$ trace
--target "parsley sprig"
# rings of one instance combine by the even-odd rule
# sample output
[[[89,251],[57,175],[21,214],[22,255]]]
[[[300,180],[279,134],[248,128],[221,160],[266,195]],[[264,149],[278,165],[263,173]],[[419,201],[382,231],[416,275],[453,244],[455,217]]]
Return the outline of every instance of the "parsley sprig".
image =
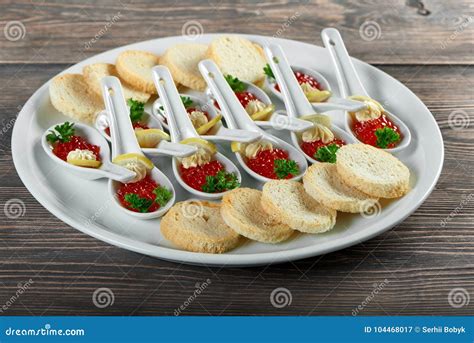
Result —
[[[236,188],[240,186],[240,182],[239,182],[235,173],[229,173],[221,169],[215,176],[206,176],[206,183],[202,187],[202,191],[208,193],[212,193],[221,192],[229,190]]]
[[[375,131],[375,135],[377,139],[376,143],[379,148],[383,148],[384,149],[389,147],[392,143],[397,143],[400,139],[400,134],[398,133],[394,130],[392,128],[384,127],[385,128],[380,128]]]
[[[58,125],[54,127],[54,129],[56,131],[50,130],[50,132],[46,137],[47,141],[51,143],[60,142],[64,143],[65,142],[69,142],[72,136],[74,135],[75,131],[74,127],[74,123],[73,123],[66,122],[61,125]]]
[[[149,209],[153,203],[153,200],[147,198],[139,197],[137,194],[133,193],[126,193],[124,197],[125,201],[129,203],[130,207],[142,213],[147,213]]]
[[[271,79],[275,79],[275,76],[269,64],[265,64],[267,65],[262,69],[264,70],[264,74],[269,78]]]
[[[289,175],[297,175],[299,172],[299,168],[297,164],[294,160],[280,159],[276,159],[274,162],[274,171],[276,175],[279,179],[283,179],[287,177]]]
[[[142,118],[144,114],[144,109],[145,103],[131,99],[127,99],[127,103],[130,107],[130,118],[133,124],[134,123],[139,122]]]
[[[329,145],[321,147],[318,149],[314,156],[315,159],[322,162],[336,163],[336,154],[339,149],[339,146],[335,144],[329,144]]]
[[[244,82],[240,81],[237,77],[233,77],[232,75],[225,75],[225,78],[227,82],[234,92],[242,92],[246,90],[247,88],[247,87]]]
[[[189,107],[193,106],[193,102],[190,97],[180,96],[182,102],[185,108],[189,108]]]
[[[160,187],[155,188],[153,192],[155,195],[156,196],[155,201],[156,202],[161,206],[164,206],[172,197],[172,192],[169,190],[163,187],[159,186]]]

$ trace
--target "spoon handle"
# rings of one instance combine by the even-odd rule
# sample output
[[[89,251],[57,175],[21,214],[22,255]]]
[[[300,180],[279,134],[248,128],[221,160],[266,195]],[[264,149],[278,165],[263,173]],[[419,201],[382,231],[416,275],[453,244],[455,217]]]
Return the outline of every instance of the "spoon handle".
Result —
[[[284,102],[288,116],[295,117],[312,114],[314,113],[311,103],[307,99],[296,78],[284,52],[280,45],[272,44],[265,47],[264,51],[268,61],[275,76],[277,82],[281,90]]]
[[[102,92],[106,110],[109,114],[109,122],[111,134],[112,148],[112,157],[114,158],[119,155],[127,153],[135,153],[142,154],[141,149],[136,139],[135,133],[129,116],[129,110],[126,104],[120,80],[116,77],[112,76],[108,76],[101,79]]]
[[[104,162],[100,169],[99,170],[104,176],[110,179],[118,181],[124,183],[126,183],[134,179],[136,176],[135,172],[132,171],[109,162],[110,161],[104,161]]]
[[[256,124],[260,127],[265,129],[286,130],[297,132],[305,131],[313,127],[315,125],[308,121],[286,115],[275,113],[271,118],[271,120],[265,121],[256,121]]]
[[[183,104],[177,89],[168,68],[163,66],[155,66],[152,70],[154,82],[162,101],[165,112],[167,114],[168,124],[173,142],[178,142],[183,139],[199,136],[195,129]]]
[[[183,144],[177,143],[173,143],[163,140],[162,140],[156,148],[144,148],[143,151],[151,155],[155,155],[160,156],[160,155],[177,157],[181,158],[189,156],[197,152],[197,148],[194,146]]]
[[[312,103],[313,109],[319,113],[334,110],[340,110],[352,112],[358,111],[366,108],[366,106],[363,102],[332,96],[327,102],[319,103]]]
[[[351,95],[359,95],[368,96],[368,94],[359,78],[352,61],[348,53],[341,36],[338,30],[334,28],[326,28],[321,32],[322,39],[325,46],[329,51],[336,71],[340,91],[343,97],[347,97]]]
[[[215,135],[205,135],[206,139],[210,141],[215,141],[217,142],[222,141],[248,143],[256,141],[262,138],[262,133],[257,131],[253,131],[233,129],[228,129],[222,126]]]
[[[199,69],[203,77],[220,107],[227,124],[230,129],[236,129],[238,128],[250,131],[256,131],[260,130],[255,124],[238,100],[217,66],[212,60],[204,60],[199,63]]]

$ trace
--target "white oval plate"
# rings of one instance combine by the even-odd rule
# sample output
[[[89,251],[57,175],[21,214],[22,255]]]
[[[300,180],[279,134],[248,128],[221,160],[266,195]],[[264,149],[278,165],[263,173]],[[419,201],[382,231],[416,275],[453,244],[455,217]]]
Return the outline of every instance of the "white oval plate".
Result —
[[[397,225],[417,209],[432,191],[441,172],[444,156],[442,136],[432,114],[416,95],[398,81],[378,69],[358,60],[353,61],[368,92],[401,118],[413,131],[413,139],[410,147],[397,155],[411,170],[411,191],[403,198],[382,203],[384,209],[369,217],[338,213],[336,228],[326,234],[314,235],[302,234],[287,242],[274,245],[250,242],[225,254],[207,254],[187,252],[176,248],[161,235],[158,220],[141,221],[116,210],[107,192],[107,181],[86,181],[73,176],[46,157],[40,143],[41,136],[48,127],[68,119],[55,110],[50,103],[48,91],[49,82],[38,89],[23,107],[16,121],[12,136],[12,151],[14,163],[21,180],[36,199],[55,216],[75,228],[93,237],[129,250],[159,258],[193,264],[228,266],[247,266],[290,261],[327,253],[359,243],[377,235]],[[242,35],[258,43],[271,42],[281,44],[292,64],[304,66],[317,70],[327,78],[333,89],[337,91],[337,82],[328,53],[324,48],[299,42],[253,35]],[[118,48],[92,57],[67,69],[63,73],[81,73],[82,67],[88,64],[102,62],[113,63],[120,52],[129,49],[146,50],[160,55],[168,47],[179,42],[188,42],[184,37],[171,37],[142,42]],[[154,161],[167,175],[172,175],[169,159],[159,158]],[[173,179],[177,193],[177,202],[191,196],[185,191]],[[262,187],[250,178],[242,171],[244,187]],[[343,128],[343,113],[331,112],[335,124]],[[197,43],[208,43],[217,34],[209,34],[198,38]],[[282,131],[273,133],[290,142],[288,135]],[[278,109],[283,109],[281,101],[271,96]],[[233,154],[226,148],[220,151],[234,160]]]

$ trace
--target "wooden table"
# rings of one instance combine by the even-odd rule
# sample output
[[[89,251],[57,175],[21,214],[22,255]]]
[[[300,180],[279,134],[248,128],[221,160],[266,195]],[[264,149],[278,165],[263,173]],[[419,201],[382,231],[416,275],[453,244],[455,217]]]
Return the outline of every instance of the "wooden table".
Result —
[[[0,150],[0,203],[2,207],[10,198],[21,199],[26,205],[26,215],[14,220],[2,216],[0,227],[0,313],[11,315],[172,315],[183,304],[182,315],[454,315],[473,314],[474,300],[450,304],[449,299],[474,297],[474,91],[473,45],[474,41],[474,6],[472,1],[425,0],[424,7],[415,1],[373,1],[362,4],[357,1],[287,1],[253,3],[215,0],[203,1],[105,1],[98,5],[93,1],[76,1],[70,4],[47,0],[22,0],[8,3],[1,0],[0,26],[9,27],[0,38]],[[320,30],[331,25],[340,29],[352,55],[375,65],[405,84],[430,108],[440,127],[445,141],[445,162],[443,172],[435,190],[417,211],[397,227],[371,240],[337,252],[300,261],[262,267],[226,269],[199,267],[162,261],[120,249],[87,236],[61,222],[44,209],[26,190],[17,175],[11,157],[11,127],[22,105],[40,85],[65,68],[94,54],[129,43],[155,38],[181,34],[184,24],[195,19],[205,32],[241,32],[283,37],[321,45]],[[93,294],[98,288],[109,288],[114,294],[114,303],[104,308],[94,306]],[[292,303],[280,308],[271,304],[271,293],[281,286],[291,293]],[[196,299],[190,299],[198,282],[202,288],[208,278],[211,282]],[[18,298],[15,292],[31,278],[32,282]],[[461,123],[451,120],[460,115]],[[12,25],[19,29],[19,34],[11,29]]]

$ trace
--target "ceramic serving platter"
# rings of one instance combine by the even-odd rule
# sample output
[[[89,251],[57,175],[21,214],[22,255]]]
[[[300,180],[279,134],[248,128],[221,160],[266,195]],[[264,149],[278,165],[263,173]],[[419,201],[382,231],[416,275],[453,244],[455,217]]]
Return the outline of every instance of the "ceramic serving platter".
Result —
[[[409,147],[396,155],[408,166],[411,172],[411,192],[399,199],[381,202],[381,208],[373,208],[362,216],[338,213],[336,227],[328,233],[316,235],[302,234],[286,242],[274,245],[250,241],[225,254],[208,254],[187,252],[175,247],[160,234],[160,219],[141,220],[128,215],[118,209],[108,193],[106,180],[87,181],[76,177],[48,158],[41,145],[41,138],[45,130],[55,124],[70,120],[54,109],[50,101],[48,92],[49,82],[40,87],[24,105],[16,121],[12,137],[12,151],[14,163],[20,178],[31,193],[43,206],[60,219],[75,228],[93,237],[129,250],[163,259],[193,264],[223,266],[248,266],[284,262],[318,255],[345,248],[376,236],[400,223],[420,206],[434,188],[442,168],[444,154],[442,136],[433,116],[421,100],[400,82],[378,69],[354,58],[353,62],[368,93],[381,102],[390,112],[395,113],[408,125],[412,133],[412,140]],[[252,35],[241,35],[260,44],[276,43],[282,46],[291,64],[313,69],[325,76],[334,92],[339,95],[336,76],[328,52],[321,47],[295,41]],[[190,42],[184,37],[168,37],[138,43],[114,49],[92,57],[66,69],[63,73],[81,73],[83,67],[89,64],[101,62],[114,63],[119,53],[129,49],[145,50],[160,55],[168,47],[177,43]],[[174,179],[169,158],[154,158],[155,165],[173,180],[178,201],[192,198]],[[242,170],[242,187],[261,188],[262,184],[251,178]],[[337,126],[344,128],[344,112],[328,112]],[[208,34],[194,40],[199,43],[208,43],[218,34]],[[272,130],[271,133],[291,143],[288,132]],[[219,145],[219,150],[237,163],[228,146]],[[277,109],[283,109],[283,103],[267,90]],[[191,94],[205,98],[205,93],[191,92]],[[148,103],[148,112],[152,112]]]

